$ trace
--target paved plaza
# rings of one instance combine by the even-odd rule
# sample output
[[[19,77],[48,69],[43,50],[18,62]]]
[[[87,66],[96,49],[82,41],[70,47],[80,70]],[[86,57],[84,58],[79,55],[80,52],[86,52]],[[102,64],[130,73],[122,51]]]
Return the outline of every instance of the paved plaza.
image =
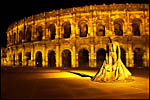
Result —
[[[132,77],[134,81],[125,82],[105,83],[95,82],[91,81],[91,77],[95,75],[97,71],[97,69],[57,69],[29,68],[2,68],[1,73],[1,98],[4,99],[148,99],[149,97],[149,68],[131,68],[129,69],[133,75]]]

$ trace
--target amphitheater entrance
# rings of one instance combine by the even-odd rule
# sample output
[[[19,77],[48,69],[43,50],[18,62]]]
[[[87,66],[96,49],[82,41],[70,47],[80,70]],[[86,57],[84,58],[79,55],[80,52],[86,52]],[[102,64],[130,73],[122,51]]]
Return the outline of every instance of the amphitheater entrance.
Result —
[[[18,57],[19,57],[18,61],[19,59],[19,66],[22,66],[22,53],[19,53]]]
[[[96,56],[97,67],[101,67],[105,59],[106,55],[106,53],[105,49],[101,48],[97,51]]]
[[[68,50],[64,50],[62,53],[62,67],[71,67],[71,52]]]
[[[89,67],[89,54],[88,50],[84,49],[81,49],[78,54],[78,59],[79,67],[83,68],[88,67]]]
[[[53,51],[49,51],[48,54],[48,67],[56,67],[56,61],[55,52]]]
[[[126,53],[124,49],[123,48],[119,48],[121,49],[121,59],[124,65],[126,66]]]
[[[13,56],[13,64],[15,67],[15,53]]]
[[[36,54],[36,66],[38,67],[42,67],[42,54],[39,50]]]
[[[142,58],[144,54],[144,51],[142,49],[138,48],[137,47],[134,51],[134,66],[137,67],[144,67],[143,60]]]
[[[26,66],[29,66],[29,60],[31,60],[31,52],[27,52],[26,55]]]

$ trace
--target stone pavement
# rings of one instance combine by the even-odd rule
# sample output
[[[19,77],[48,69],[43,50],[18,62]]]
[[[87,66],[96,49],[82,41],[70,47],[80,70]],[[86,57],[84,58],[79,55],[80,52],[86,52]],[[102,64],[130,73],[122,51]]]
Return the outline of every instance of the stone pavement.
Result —
[[[139,72],[135,69],[130,72],[137,74],[133,74],[133,77],[134,81],[128,82],[103,83],[95,82],[91,81],[89,76],[94,76],[97,71],[98,70],[70,70],[48,69],[44,70],[36,69],[32,70],[24,69],[18,70],[6,69],[1,72],[1,98],[4,99],[148,99],[149,97],[149,71],[143,71],[145,72],[144,74],[141,70]],[[75,74],[69,72],[73,72],[80,73],[81,75]],[[82,77],[83,73],[84,74],[88,76]],[[141,72],[143,73],[138,73]]]

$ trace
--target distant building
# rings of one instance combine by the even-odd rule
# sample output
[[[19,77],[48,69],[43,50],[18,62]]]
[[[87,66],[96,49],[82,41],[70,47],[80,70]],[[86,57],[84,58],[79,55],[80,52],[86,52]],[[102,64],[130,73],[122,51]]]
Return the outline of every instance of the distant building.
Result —
[[[149,67],[149,4],[112,4],[108,5],[102,4],[104,5],[94,5],[64,9],[49,11],[51,12],[45,12],[25,18],[14,23],[8,27],[7,34],[7,65],[25,66],[48,67],[100,67],[105,59],[106,48],[106,44],[109,42],[108,38],[109,36],[118,41],[121,47],[121,55],[123,63],[128,67]]]

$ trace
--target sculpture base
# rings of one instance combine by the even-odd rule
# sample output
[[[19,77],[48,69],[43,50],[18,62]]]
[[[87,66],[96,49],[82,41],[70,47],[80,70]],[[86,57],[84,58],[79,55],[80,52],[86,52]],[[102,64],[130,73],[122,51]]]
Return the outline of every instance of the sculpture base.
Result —
[[[133,82],[135,80],[131,78],[133,77],[128,78],[130,79],[120,80],[110,80],[106,81],[100,80],[92,80],[91,78],[92,81],[102,83],[122,83]]]

